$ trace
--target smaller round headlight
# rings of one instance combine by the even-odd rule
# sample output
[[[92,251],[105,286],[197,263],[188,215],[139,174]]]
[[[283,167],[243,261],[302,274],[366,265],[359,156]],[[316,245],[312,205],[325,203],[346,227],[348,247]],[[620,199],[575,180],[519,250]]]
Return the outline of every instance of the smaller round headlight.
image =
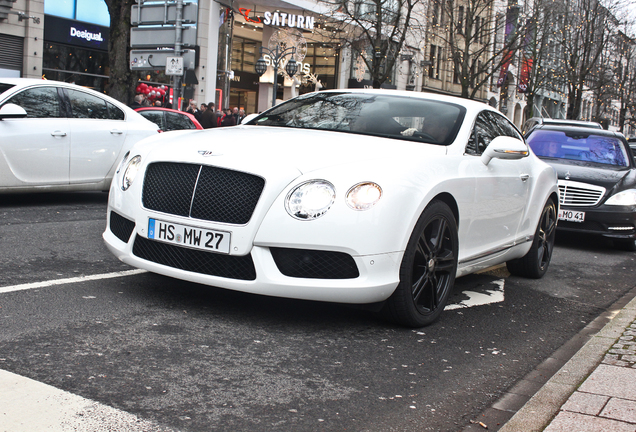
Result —
[[[122,183],[121,187],[123,191],[126,191],[132,184],[138,172],[141,161],[141,156],[137,155],[131,159],[128,163],[125,171],[122,178]]]
[[[346,196],[346,201],[349,207],[355,210],[367,210],[374,206],[380,199],[382,195],[382,190],[378,184],[371,182],[363,182],[365,183],[360,183],[352,187],[348,192]]]
[[[326,213],[335,201],[335,189],[332,184],[324,180],[313,180],[304,183],[298,186],[289,193],[285,202],[286,209],[289,214],[296,219],[305,220],[317,219]]]

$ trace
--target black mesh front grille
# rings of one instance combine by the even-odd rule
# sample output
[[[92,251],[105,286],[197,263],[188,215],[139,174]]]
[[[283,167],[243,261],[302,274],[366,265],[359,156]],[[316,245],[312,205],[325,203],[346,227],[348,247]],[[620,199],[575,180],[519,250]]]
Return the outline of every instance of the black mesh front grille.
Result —
[[[160,264],[182,270],[226,278],[244,280],[256,280],[255,268],[251,255],[239,256],[223,255],[181,247],[148,239],[137,235],[133,247],[133,254],[140,258]]]
[[[245,173],[214,167],[179,163],[163,162],[150,164],[146,171],[142,199],[145,208],[171,214],[218,222],[237,224],[246,224],[250,219],[264,187],[264,180],[260,177]]]
[[[194,199],[192,204],[191,217],[199,219],[238,224],[246,224],[249,220],[261,194],[264,186],[264,180],[259,177],[239,172],[207,166],[203,166],[199,178]]]
[[[200,165],[169,163],[154,163],[149,165],[146,171],[142,196],[142,201],[145,208],[171,214],[182,216],[189,216],[192,197],[200,169]]]
[[[270,248],[272,255],[277,266],[281,273],[289,277],[321,279],[350,279],[359,277],[359,272],[354,260],[351,256],[345,253],[338,252],[281,248]]]
[[[128,219],[112,211],[111,210],[110,217],[110,229],[113,234],[122,241],[127,243],[135,227],[135,222]]]

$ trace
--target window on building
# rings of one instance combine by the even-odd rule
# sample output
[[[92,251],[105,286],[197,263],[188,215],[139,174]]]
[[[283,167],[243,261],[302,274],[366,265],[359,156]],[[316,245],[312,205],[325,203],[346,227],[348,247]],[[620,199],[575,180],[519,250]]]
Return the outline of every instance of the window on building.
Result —
[[[232,63],[231,67],[233,71],[240,71],[244,72],[255,73],[255,66],[256,62],[260,57],[260,52],[261,42],[253,40],[245,39],[240,37],[234,36],[232,40]]]
[[[440,47],[431,44],[430,49],[430,54],[429,59],[430,63],[428,73],[429,77],[439,79],[439,68],[440,58],[439,60],[440,52]]]
[[[104,0],[44,0],[44,13],[47,14],[69,19],[76,20],[108,27],[110,26],[110,16],[107,5]]]
[[[457,31],[458,34],[463,34],[464,18],[464,8],[463,6],[459,6],[458,11]]]

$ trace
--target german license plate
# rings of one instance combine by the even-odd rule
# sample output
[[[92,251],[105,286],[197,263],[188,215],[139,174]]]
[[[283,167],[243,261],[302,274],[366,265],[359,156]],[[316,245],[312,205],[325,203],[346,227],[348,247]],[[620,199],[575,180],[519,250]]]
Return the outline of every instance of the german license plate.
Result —
[[[560,210],[559,212],[558,219],[561,220],[569,222],[575,222],[579,223],[584,222],[585,218],[585,212],[578,211],[564,210]]]
[[[230,254],[230,247],[231,233],[227,232],[206,229],[162,221],[150,218],[148,225],[148,238],[181,246],[219,253]]]

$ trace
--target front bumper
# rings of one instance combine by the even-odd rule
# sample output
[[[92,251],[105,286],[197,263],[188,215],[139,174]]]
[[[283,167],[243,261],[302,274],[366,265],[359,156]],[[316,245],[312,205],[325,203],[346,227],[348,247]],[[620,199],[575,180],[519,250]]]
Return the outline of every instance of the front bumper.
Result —
[[[399,268],[402,257],[402,252],[357,256],[338,252],[309,250],[300,242],[296,245],[283,247],[269,247],[265,245],[253,245],[247,255],[217,254],[167,244],[148,239],[143,228],[131,217],[109,208],[107,227],[103,235],[107,248],[122,261],[134,267],[176,278],[202,284],[256,294],[319,301],[361,304],[384,301],[392,294],[399,282]],[[145,225],[147,218],[142,218],[140,224]]]
[[[560,206],[560,211],[585,212],[585,217],[583,222],[570,222],[562,220],[558,222],[557,229],[563,231],[583,232],[592,234],[601,235],[608,238],[619,239],[636,239],[636,206],[610,206],[604,205],[594,208],[567,206]]]

